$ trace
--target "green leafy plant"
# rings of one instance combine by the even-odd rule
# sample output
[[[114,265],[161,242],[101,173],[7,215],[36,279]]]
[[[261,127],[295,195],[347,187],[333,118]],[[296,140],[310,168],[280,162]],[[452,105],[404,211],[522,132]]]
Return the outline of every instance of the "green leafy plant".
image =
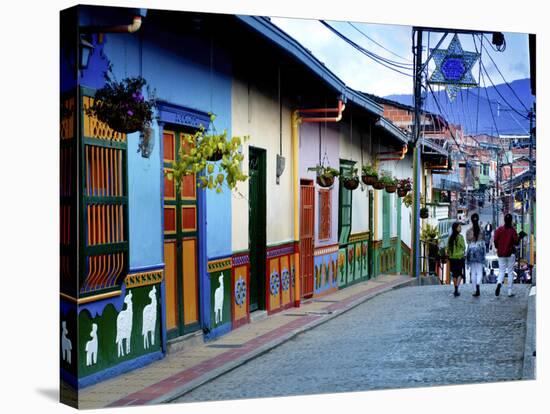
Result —
[[[344,187],[350,190],[354,190],[354,189],[358,188],[359,184],[358,169],[356,168],[352,168],[350,169],[346,169],[343,171],[345,172],[340,175],[340,181],[343,183]]]
[[[197,174],[197,186],[206,189],[214,189],[221,194],[224,182],[230,190],[236,187],[237,182],[246,180],[248,176],[243,173],[241,166],[244,156],[240,151],[242,143],[247,140],[249,136],[229,138],[225,129],[221,134],[217,134],[212,125],[212,133],[207,133],[204,127],[200,127],[193,135],[184,135],[184,144],[180,150],[180,157],[174,164],[174,171],[167,173],[167,179],[175,179],[178,185],[185,175]],[[210,117],[213,124],[215,117],[212,113]],[[218,163],[212,162],[214,160],[222,160]]]
[[[429,242],[436,242],[439,237],[439,230],[437,226],[426,223],[427,224],[424,224],[422,228],[420,237],[422,241]]]
[[[308,171],[315,171],[317,176],[317,182],[320,186],[325,187],[330,187],[334,182],[334,178],[339,176],[339,171],[329,166],[317,165],[318,166],[308,168]]]
[[[106,82],[105,86],[97,91],[95,95],[93,104],[85,110],[89,116],[95,117],[100,121],[105,123],[115,131],[126,133],[131,133],[139,131],[143,131],[146,127],[150,126],[153,119],[153,111],[156,104],[155,93],[147,87],[149,99],[145,99],[142,93],[143,88],[148,84],[145,79],[141,77],[129,77],[117,82],[110,70],[105,75]]]
[[[371,164],[367,164],[362,166],[362,175],[374,177],[378,178],[378,176],[379,174],[377,169]]]
[[[382,173],[382,175],[379,179],[380,182],[386,186],[396,186],[397,184],[397,179],[390,174],[388,173]]]

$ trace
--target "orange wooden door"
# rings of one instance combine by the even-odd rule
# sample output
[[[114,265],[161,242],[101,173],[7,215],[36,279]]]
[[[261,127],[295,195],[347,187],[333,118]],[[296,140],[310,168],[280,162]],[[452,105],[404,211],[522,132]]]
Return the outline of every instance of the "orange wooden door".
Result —
[[[313,284],[314,248],[314,186],[313,181],[306,180],[302,180],[301,184],[300,201],[300,257],[301,297],[305,298],[313,296]]]
[[[168,338],[176,337],[199,328],[198,246],[197,241],[198,227],[196,179],[195,175],[184,176],[179,185],[165,176],[164,181],[164,252],[166,283],[166,313]],[[173,164],[177,159],[181,150],[185,151],[189,148],[185,140],[185,135],[182,131],[165,130],[163,134],[164,154],[164,168],[165,172],[173,171]]]

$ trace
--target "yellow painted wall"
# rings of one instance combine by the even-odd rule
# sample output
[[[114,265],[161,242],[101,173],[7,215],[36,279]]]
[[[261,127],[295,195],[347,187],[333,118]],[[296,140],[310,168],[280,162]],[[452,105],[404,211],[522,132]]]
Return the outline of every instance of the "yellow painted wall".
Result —
[[[271,88],[257,87],[252,80],[250,86],[246,80],[234,78],[232,88],[232,134],[238,136],[249,135],[250,139],[244,146],[245,158],[243,162],[244,172],[248,173],[248,146],[258,147],[266,150],[266,183],[267,187],[266,212],[267,231],[266,236],[268,245],[293,240],[293,199],[291,145],[291,109],[283,105],[282,124],[282,155],[286,158],[285,169],[280,179],[280,184],[276,185],[276,156],[279,152],[280,135],[279,130],[279,105],[277,96],[276,79]],[[248,181],[238,185],[232,196],[232,250],[236,251],[248,249]]]

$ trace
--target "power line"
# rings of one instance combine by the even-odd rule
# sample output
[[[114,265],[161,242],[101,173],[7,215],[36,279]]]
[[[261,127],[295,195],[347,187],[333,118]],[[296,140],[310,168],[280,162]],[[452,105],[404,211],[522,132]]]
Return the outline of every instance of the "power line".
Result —
[[[487,77],[497,93],[501,98],[509,107],[509,109],[515,112],[521,117],[529,120],[528,116],[524,115],[510,105],[510,104],[504,97],[500,92],[493,82],[488,72],[482,62],[480,61],[481,66]],[[487,100],[488,98],[488,93],[487,95]]]
[[[377,41],[373,39],[361,30],[352,23],[348,22],[349,25],[351,26],[365,37],[383,49],[387,51],[393,55],[402,59],[406,61],[407,62],[411,62],[411,63],[407,63],[407,64],[412,66],[411,60],[402,56],[398,55],[400,54],[395,53],[381,44],[377,42]]]
[[[347,43],[377,63],[391,70],[408,77],[413,77],[412,74],[409,74],[396,69],[396,67],[407,70],[409,69],[398,65],[394,65],[381,58],[377,55],[369,51],[351,40],[328,24],[324,21],[320,19],[320,22],[335,34],[342,39]]]
[[[511,86],[504,77],[497,65],[490,54],[488,53],[487,53],[493,64],[504,81],[505,83],[510,89],[516,98],[527,112],[529,112],[529,110],[522,101]],[[484,47],[482,43],[481,45],[483,47]]]

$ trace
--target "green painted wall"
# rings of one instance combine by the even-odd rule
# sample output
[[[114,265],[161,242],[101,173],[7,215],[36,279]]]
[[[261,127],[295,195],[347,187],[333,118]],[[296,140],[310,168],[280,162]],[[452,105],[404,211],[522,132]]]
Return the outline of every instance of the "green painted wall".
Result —
[[[130,342],[130,352],[126,354],[126,340],[122,341],[124,354],[119,357],[118,352],[118,346],[116,342],[117,328],[117,320],[119,313],[112,304],[107,305],[100,316],[92,318],[87,310],[79,313],[79,339],[78,343],[79,359],[78,363],[79,377],[81,378],[143,355],[161,350],[161,332],[160,319],[161,315],[160,296],[160,285],[150,285],[126,290],[126,297],[131,291],[132,297],[132,320]],[[151,333],[148,333],[149,345],[146,349],[142,333],[144,308],[152,302],[149,294],[154,286],[156,291],[156,314],[154,344],[151,338]],[[87,365],[86,344],[92,340],[91,333],[93,324],[97,324],[97,360],[95,364]],[[128,309],[126,303],[121,311]]]

